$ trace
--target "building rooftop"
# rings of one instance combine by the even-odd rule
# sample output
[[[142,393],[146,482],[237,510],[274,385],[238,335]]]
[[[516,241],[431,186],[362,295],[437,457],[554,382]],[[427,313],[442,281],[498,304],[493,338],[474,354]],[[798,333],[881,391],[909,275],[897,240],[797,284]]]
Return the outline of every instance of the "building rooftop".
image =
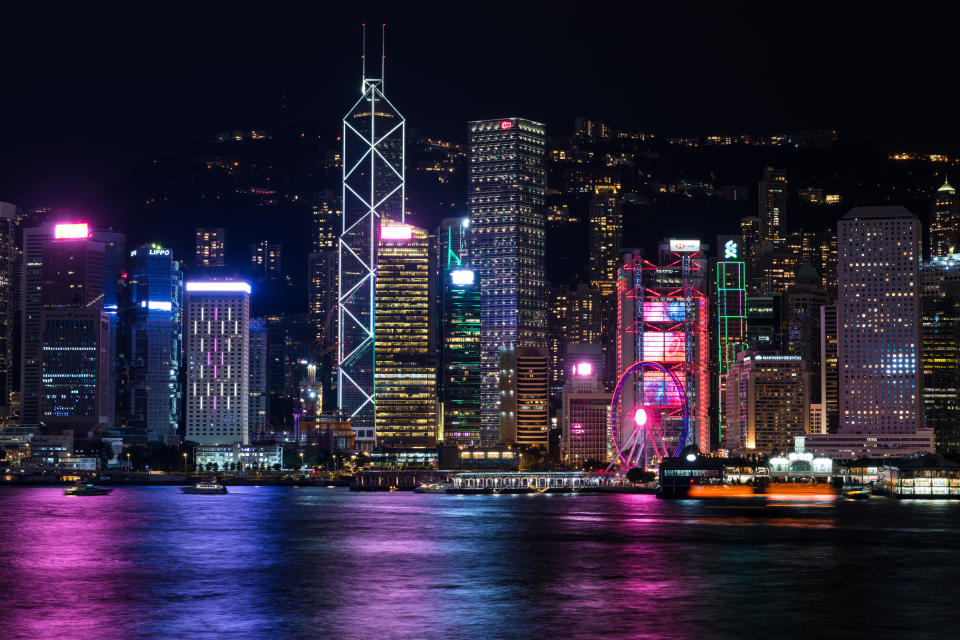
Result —
[[[889,205],[887,206],[864,206],[852,208],[848,213],[843,216],[844,220],[866,219],[887,218],[908,218],[915,219],[915,216],[905,207],[898,205]]]

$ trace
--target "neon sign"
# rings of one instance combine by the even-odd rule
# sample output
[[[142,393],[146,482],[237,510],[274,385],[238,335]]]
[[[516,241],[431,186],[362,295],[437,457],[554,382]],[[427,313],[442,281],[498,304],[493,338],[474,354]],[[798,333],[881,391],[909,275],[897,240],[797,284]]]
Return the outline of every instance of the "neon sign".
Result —
[[[739,249],[738,244],[733,240],[731,239],[726,241],[724,245],[724,260],[734,260],[738,259],[739,253]]]
[[[198,292],[241,292],[251,294],[251,288],[250,284],[245,282],[217,281],[210,282],[208,281],[191,281],[186,283],[186,290]]]
[[[574,365],[573,370],[573,374],[580,376],[588,376],[593,374],[592,363],[588,362],[581,362]]]
[[[56,224],[54,228],[54,238],[58,240],[65,239],[84,239],[89,237],[89,229],[87,223],[69,223],[65,224]]]
[[[501,121],[500,126],[501,130],[508,130],[512,128],[513,126],[513,122],[509,120],[505,120]]]

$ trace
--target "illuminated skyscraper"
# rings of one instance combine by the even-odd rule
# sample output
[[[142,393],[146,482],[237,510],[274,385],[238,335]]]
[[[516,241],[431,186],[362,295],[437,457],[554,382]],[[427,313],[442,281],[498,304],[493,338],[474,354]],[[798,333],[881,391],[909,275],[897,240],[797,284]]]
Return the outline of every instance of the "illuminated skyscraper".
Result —
[[[758,354],[748,351],[737,354],[737,362],[732,365],[728,374],[726,403],[728,431],[727,447],[734,450],[756,450],[766,453],[785,450],[792,444],[794,436],[805,434],[809,429],[809,383],[805,366],[799,356]]]
[[[820,278],[809,263],[803,263],[798,270],[797,283],[789,288],[781,297],[781,347],[783,353],[799,356],[802,360],[807,371],[810,384],[810,393],[811,403],[822,404],[820,379],[821,369],[820,359],[821,345],[820,308],[829,302],[826,294],[820,286]]]
[[[930,258],[945,257],[952,253],[954,248],[960,240],[960,209],[958,205],[955,189],[945,180],[944,184],[938,189],[934,197],[933,208],[929,230],[929,251],[928,255]]]
[[[367,78],[364,70],[360,98],[343,119],[342,204],[343,208],[341,233],[339,237],[338,354],[338,406],[352,422],[358,448],[371,449],[375,441],[375,399],[374,392],[375,330],[374,322],[375,290],[377,279],[377,250],[380,226],[386,220],[403,222],[405,214],[405,120],[384,95],[382,73],[380,79]]]
[[[250,268],[255,277],[273,280],[279,280],[283,278],[282,255],[282,244],[265,240],[250,245]]]
[[[524,347],[516,348],[504,347],[500,352],[498,378],[499,396],[499,420],[500,442],[547,448],[549,444],[549,360],[546,348],[538,347]]]
[[[178,262],[174,260],[171,249],[152,244],[141,246],[131,251],[129,262],[129,307],[124,313],[127,325],[125,350],[128,366],[128,383],[125,388],[126,400],[127,426],[137,435],[150,440],[159,439],[174,443],[179,441],[178,426],[181,413],[182,391],[179,377],[182,360],[182,332],[183,276]]]
[[[761,266],[761,249],[760,218],[756,216],[750,216],[740,219],[740,234],[741,238],[740,255],[745,264],[747,283],[747,291],[749,296],[760,295],[764,292],[763,273]]]
[[[934,258],[923,263],[921,270],[921,305],[923,396],[925,426],[933,430],[938,453],[956,452],[960,447],[960,351],[960,255],[953,254]]]
[[[766,167],[763,171],[763,175],[758,184],[758,216],[760,220],[760,235],[761,241],[770,243],[774,250],[784,245],[787,233],[786,222],[787,183],[785,170],[776,170],[772,167]]]
[[[17,252],[17,208],[12,204],[0,202],[0,418],[11,415],[10,394],[13,389],[14,346],[13,346],[17,293],[14,289],[15,276],[18,267]]]
[[[195,250],[194,265],[199,268],[225,267],[225,230],[221,228],[197,228],[195,232]]]
[[[109,320],[109,356],[107,401],[108,411],[108,419],[107,424],[111,427],[117,427],[121,423],[118,421],[119,397],[121,393],[121,370],[126,369],[126,356],[124,342],[121,338],[121,321],[118,311],[118,305],[122,284],[122,275],[126,270],[127,255],[125,234],[111,229],[105,230],[96,230],[92,232],[91,239],[104,244],[104,290],[103,308]]]
[[[249,379],[248,428],[251,439],[257,440],[263,437],[267,430],[268,406],[268,388],[267,384],[268,370],[268,332],[263,319],[256,318],[249,321]]]
[[[633,253],[625,253],[625,264],[620,273],[619,294],[618,369],[621,373],[636,361],[656,362],[674,374],[683,388],[689,415],[689,428],[686,442],[708,452],[711,448],[709,408],[710,394],[709,312],[706,294],[707,261],[697,240],[671,240],[661,246],[659,266]],[[671,452],[680,444],[682,416],[680,395],[668,375],[659,371],[645,371],[630,378],[624,386],[618,411],[620,433],[631,433],[636,408],[644,406],[652,422],[650,427],[662,433],[664,443]],[[646,448],[647,464],[655,450],[653,446]]]
[[[839,385],[840,433],[911,434],[923,426],[921,411],[919,284],[920,230],[917,219],[903,206],[855,207],[840,220],[838,230],[839,264],[838,337],[840,374]]]
[[[217,444],[248,443],[249,365],[249,315],[251,286],[245,282],[222,280],[218,281],[187,281],[185,296],[185,342],[186,394],[185,439],[202,444]]]
[[[443,220],[438,230],[439,272],[439,338],[438,389],[442,412],[443,442],[464,445],[477,445],[481,443],[480,404],[480,291],[478,279],[469,261],[469,218]]]
[[[519,118],[469,122],[469,165],[468,200],[473,231],[472,236],[473,266],[480,276],[481,300],[482,425],[484,441],[491,442],[499,438],[498,366],[501,348],[515,349],[522,347],[547,348],[547,320],[544,255],[545,224],[544,213],[545,172],[544,163],[545,128],[542,124]]]
[[[336,198],[331,190],[316,195],[312,207],[312,243],[311,252],[308,257],[308,304],[311,317],[316,328],[317,340],[323,342],[317,346],[322,349],[335,344],[338,331],[336,325],[337,291],[337,247],[341,224],[341,214],[338,193]],[[317,378],[329,386],[331,379],[324,380],[336,369],[336,363],[332,361],[326,365],[322,363]]]
[[[722,237],[718,243],[719,258],[716,264],[717,344],[717,395],[716,400],[718,432],[716,441],[725,447],[726,407],[725,394],[727,373],[736,360],[737,353],[747,348],[747,323],[745,263],[740,259],[740,244],[737,237]]]
[[[623,218],[622,199],[614,194],[594,197],[589,204],[590,213],[589,222],[589,260],[591,276],[591,284],[606,296],[611,296],[615,293],[620,263],[620,255],[623,226]]]
[[[820,383],[821,387],[820,398],[822,408],[823,422],[819,425],[812,425],[812,432],[837,433],[839,426],[839,366],[837,312],[837,303],[822,305],[820,309],[820,341],[821,349],[820,360],[821,368]]]
[[[378,445],[386,447],[431,447],[436,445],[437,411],[435,356],[431,348],[430,244],[426,229],[385,221],[380,229],[375,315],[376,347],[375,351],[376,435]]]
[[[53,430],[72,429],[79,435],[100,429],[108,420],[109,321],[103,313],[104,278],[104,243],[92,240],[87,223],[43,224],[24,230],[24,257],[21,384],[22,388],[22,422],[27,423],[45,422]]]

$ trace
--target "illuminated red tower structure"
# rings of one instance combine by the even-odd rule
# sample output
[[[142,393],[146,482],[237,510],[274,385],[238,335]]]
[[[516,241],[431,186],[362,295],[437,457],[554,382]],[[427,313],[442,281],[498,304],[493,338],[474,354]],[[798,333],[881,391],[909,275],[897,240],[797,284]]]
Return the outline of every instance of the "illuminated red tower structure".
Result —
[[[710,450],[710,424],[708,412],[710,387],[709,362],[709,320],[708,299],[705,293],[707,281],[707,259],[696,240],[670,240],[660,246],[659,265],[647,260],[638,252],[626,252],[620,272],[618,300],[618,369],[622,372],[635,362],[642,361],[658,363],[675,375],[684,389],[689,415],[689,429],[686,444],[694,444],[703,452]],[[621,433],[630,433],[637,408],[644,406],[653,430],[661,434],[668,450],[674,450],[682,432],[681,404],[679,394],[665,372],[646,369],[633,375],[623,389],[618,416]],[[654,447],[647,447],[646,465],[653,463]]]

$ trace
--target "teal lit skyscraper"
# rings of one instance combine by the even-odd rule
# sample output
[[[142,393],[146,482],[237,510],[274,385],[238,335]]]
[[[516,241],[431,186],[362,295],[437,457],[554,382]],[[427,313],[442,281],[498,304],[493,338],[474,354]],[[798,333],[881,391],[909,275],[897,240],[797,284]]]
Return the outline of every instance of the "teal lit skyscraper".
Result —
[[[481,440],[480,402],[481,398],[480,327],[480,283],[469,261],[470,235],[470,218],[443,220],[438,232],[440,287],[440,339],[439,394],[442,410],[442,437],[444,442],[462,445],[477,445]]]
[[[736,363],[736,354],[747,348],[746,285],[745,263],[740,259],[740,243],[737,237],[722,237],[718,243],[719,256],[716,265],[717,327],[717,397],[715,405],[717,412],[717,439],[720,446],[725,446],[726,438],[726,379],[731,366]]]

